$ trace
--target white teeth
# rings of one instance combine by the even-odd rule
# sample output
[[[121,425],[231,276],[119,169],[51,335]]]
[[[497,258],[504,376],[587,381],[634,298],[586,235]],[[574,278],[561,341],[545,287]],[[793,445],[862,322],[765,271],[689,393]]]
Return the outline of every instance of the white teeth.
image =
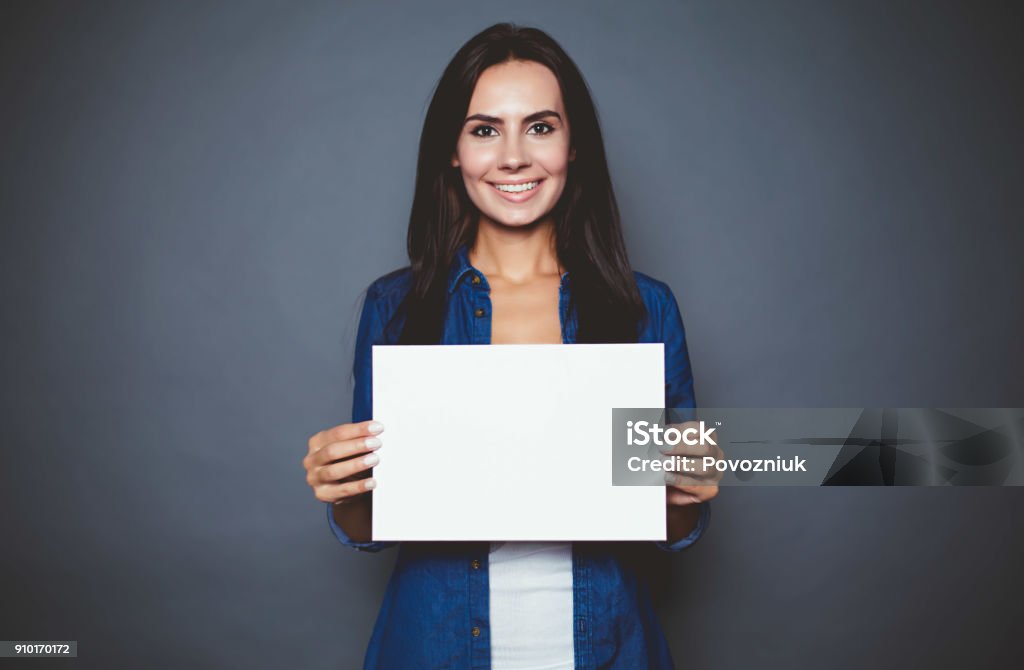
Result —
[[[495,188],[504,192],[516,193],[531,190],[541,182],[537,181],[516,185],[504,185],[494,184]]]

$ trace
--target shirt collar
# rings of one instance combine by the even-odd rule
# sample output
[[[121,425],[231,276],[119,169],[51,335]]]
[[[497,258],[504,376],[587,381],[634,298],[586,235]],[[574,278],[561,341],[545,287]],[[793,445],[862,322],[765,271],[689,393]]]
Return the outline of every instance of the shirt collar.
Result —
[[[448,282],[448,293],[451,294],[455,289],[462,277],[468,273],[474,271],[474,269],[469,262],[468,255],[468,245],[461,245],[458,249],[449,271]]]
[[[479,272],[470,263],[468,257],[468,245],[463,244],[457,249],[456,254],[449,271],[447,288],[449,295],[453,292],[464,275],[468,273]],[[569,273],[567,271],[561,274],[560,283],[560,287],[563,289],[567,287],[569,279]]]

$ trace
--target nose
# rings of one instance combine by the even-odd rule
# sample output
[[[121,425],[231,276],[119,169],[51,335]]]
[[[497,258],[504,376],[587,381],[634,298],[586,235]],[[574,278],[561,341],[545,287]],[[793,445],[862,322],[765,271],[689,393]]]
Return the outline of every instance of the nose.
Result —
[[[505,170],[514,171],[531,164],[523,141],[516,134],[510,133],[503,143],[500,159],[500,168]]]

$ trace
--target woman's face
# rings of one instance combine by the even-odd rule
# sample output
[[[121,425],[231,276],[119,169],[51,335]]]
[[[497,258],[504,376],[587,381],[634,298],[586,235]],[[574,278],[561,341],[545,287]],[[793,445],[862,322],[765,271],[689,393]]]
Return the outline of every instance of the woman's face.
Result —
[[[533,61],[511,61],[487,68],[478,79],[451,164],[460,168],[468,195],[485,218],[499,225],[523,226],[542,219],[552,211],[564,189],[570,161],[575,159],[569,148],[569,129],[558,80],[547,67]]]

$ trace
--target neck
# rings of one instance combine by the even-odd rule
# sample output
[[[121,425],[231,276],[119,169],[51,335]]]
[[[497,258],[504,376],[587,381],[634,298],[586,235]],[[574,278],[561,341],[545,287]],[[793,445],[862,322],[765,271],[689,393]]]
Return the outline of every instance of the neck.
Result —
[[[558,261],[555,243],[554,222],[549,218],[527,226],[517,227],[503,226],[481,217],[473,245],[469,252],[470,263],[490,278],[499,277],[514,283],[525,283],[542,276],[558,275],[563,271]]]

